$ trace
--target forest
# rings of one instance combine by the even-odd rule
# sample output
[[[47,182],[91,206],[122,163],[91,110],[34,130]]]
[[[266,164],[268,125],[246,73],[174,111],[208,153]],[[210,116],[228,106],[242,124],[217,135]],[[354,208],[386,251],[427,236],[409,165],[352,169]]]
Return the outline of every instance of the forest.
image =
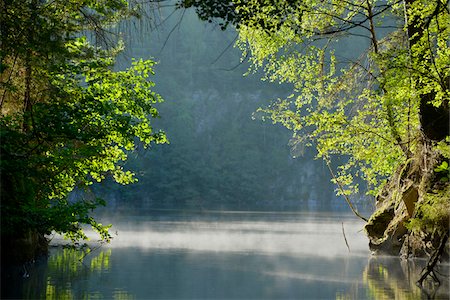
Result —
[[[82,227],[89,224],[105,242],[110,240],[109,225],[99,224],[94,213],[95,208],[110,204],[118,210],[131,206],[148,209],[253,210],[347,209],[366,221],[365,228],[372,251],[407,256],[422,256],[431,253],[429,263],[420,282],[430,274],[439,259],[448,255],[448,236],[450,205],[449,101],[450,97],[449,2],[444,0],[364,1],[261,1],[181,0],[168,6],[182,12],[183,20],[175,21],[162,50],[145,45],[133,25],[142,22],[157,29],[158,9],[165,3],[117,0],[95,1],[61,1],[13,0],[2,2],[0,22],[1,28],[0,64],[1,80],[1,222],[2,256],[22,261],[46,252],[48,233],[58,232],[75,241],[87,238]],[[205,28],[194,28],[189,19],[198,17],[223,31],[223,40],[210,39]],[[370,217],[360,215],[357,203],[363,199],[376,209]],[[193,35],[190,43],[171,43],[171,34]],[[229,69],[219,77],[204,68],[203,60],[211,60],[211,68]],[[158,73],[173,72],[172,81],[158,82]],[[207,56],[204,49],[217,48],[215,57]],[[161,53],[156,62],[146,50]]]
[[[155,90],[166,99],[158,108],[161,116],[154,122],[167,133],[169,144],[156,147],[150,151],[139,149],[128,160],[127,167],[135,171],[139,181],[130,186],[120,186],[106,182],[96,188],[113,206],[119,210],[172,209],[214,210],[347,210],[345,202],[335,196],[330,174],[324,163],[315,160],[311,149],[302,157],[295,159],[289,146],[290,132],[281,126],[274,126],[270,120],[262,121],[263,115],[255,111],[258,107],[269,104],[271,99],[288,94],[290,86],[261,82],[257,76],[243,76],[247,67],[240,64],[241,52],[231,46],[237,34],[230,30],[221,32],[220,28],[210,29],[199,23],[194,12],[190,11],[183,15],[180,27],[170,36],[162,50],[151,43],[158,36],[140,36],[136,30],[126,35],[130,38],[129,48],[121,59],[126,61],[126,57],[149,57],[151,53],[161,53],[153,58],[159,60],[155,68]],[[173,28],[180,19],[178,15],[166,21],[167,28]],[[169,33],[158,30],[156,35],[164,37]],[[173,69],[183,70],[174,74]],[[111,199],[116,199],[115,204],[111,203]],[[236,70],[229,70],[236,65]],[[220,55],[228,47],[227,51]]]

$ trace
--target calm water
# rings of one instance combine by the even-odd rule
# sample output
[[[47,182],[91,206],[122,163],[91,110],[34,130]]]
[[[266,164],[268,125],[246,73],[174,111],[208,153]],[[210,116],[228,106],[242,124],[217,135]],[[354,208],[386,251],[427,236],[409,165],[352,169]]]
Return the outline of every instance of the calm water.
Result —
[[[313,214],[242,214],[238,213],[180,214],[166,213],[151,217],[115,218],[113,232],[118,231],[111,245],[100,247],[88,254],[82,251],[55,247],[62,242],[56,238],[48,260],[39,262],[28,269],[29,277],[24,279],[19,289],[23,298],[58,299],[420,299],[426,296],[414,285],[424,261],[402,262],[396,258],[383,257],[374,258],[370,256],[362,229],[362,223],[353,217]],[[438,289],[435,298],[448,299],[448,276],[446,284]],[[439,270],[448,275],[448,265]],[[344,228],[350,251],[345,242],[342,227]]]

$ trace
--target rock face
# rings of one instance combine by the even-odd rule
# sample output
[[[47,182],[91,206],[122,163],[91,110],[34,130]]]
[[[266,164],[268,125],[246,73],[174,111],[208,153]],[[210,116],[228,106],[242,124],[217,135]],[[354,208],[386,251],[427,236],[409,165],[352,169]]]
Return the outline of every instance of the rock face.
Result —
[[[386,184],[376,199],[376,209],[366,225],[365,230],[369,238],[369,246],[374,254],[400,255],[405,257],[414,256],[425,256],[436,250],[443,235],[448,234],[448,218],[449,212],[445,213],[441,221],[419,230],[409,230],[407,225],[412,218],[419,220],[424,217],[423,211],[417,208],[424,204],[431,206],[427,198],[430,193],[446,197],[450,190],[448,182],[442,182],[434,172],[435,167],[445,159],[437,152],[432,150],[431,144],[424,144],[416,157],[410,159],[398,168],[395,173]],[[448,246],[445,254],[448,258]]]
[[[395,186],[397,181],[392,179],[385,187],[382,194],[377,197],[377,204],[375,213],[371,217],[365,227],[366,232],[369,238],[369,247],[374,253],[394,255],[399,255],[407,234],[407,230],[404,224],[410,217],[408,206],[401,200],[407,195],[402,193],[401,189]],[[408,202],[410,207],[414,207],[416,201],[418,201],[418,197],[416,198],[409,197]]]

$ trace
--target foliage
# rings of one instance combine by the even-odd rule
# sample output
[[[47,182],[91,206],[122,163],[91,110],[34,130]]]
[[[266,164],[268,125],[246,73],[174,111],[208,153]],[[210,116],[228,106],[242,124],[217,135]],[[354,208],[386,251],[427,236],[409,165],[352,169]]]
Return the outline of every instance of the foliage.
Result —
[[[237,25],[239,19],[235,9],[235,5],[232,1],[210,0],[203,1],[193,0],[182,0],[177,3],[178,8],[186,8],[195,7],[197,13],[200,19],[205,21],[212,22],[216,18],[222,20],[219,24],[224,31],[230,23]]]
[[[425,195],[424,200],[420,202],[417,208],[415,216],[406,224],[407,228],[413,232],[422,233],[420,232],[434,233],[434,230],[442,228],[447,231],[450,223],[449,221],[450,201],[450,185],[448,185],[445,189],[440,191],[430,192]],[[440,235],[446,232],[439,232]]]
[[[450,168],[449,164],[450,156],[450,146],[449,148],[450,141],[450,137],[447,137],[445,141],[442,141],[436,144],[435,149],[443,158],[444,159],[439,165],[434,168],[434,172],[438,174],[439,180],[442,182],[448,182],[450,179]]]
[[[450,170],[449,166],[447,161],[443,161],[439,166],[434,169],[434,171],[438,173],[442,173],[443,174],[441,178],[439,179],[442,181],[447,181],[449,180]]]
[[[53,231],[64,233],[73,240],[86,237],[80,224],[89,224],[105,240],[109,240],[108,228],[90,216],[93,209],[105,202],[89,194],[88,189],[93,182],[104,180],[108,173],[117,183],[126,184],[136,181],[132,172],[122,168],[129,152],[139,144],[164,143],[166,139],[164,133],[154,131],[150,119],[159,116],[154,104],[163,100],[151,90],[154,84],[150,80],[154,61],[135,60],[130,67],[122,71],[113,71],[115,58],[123,48],[121,41],[112,47],[93,46],[81,30],[92,30],[105,34],[102,28],[112,25],[124,16],[132,13],[126,1],[103,1],[101,6],[97,1],[72,2],[54,1],[13,1],[6,4],[4,8],[9,14],[2,14],[1,107],[2,113],[0,121],[1,126],[2,234],[19,236],[31,230],[43,234]],[[69,195],[75,188],[86,191],[83,197],[69,199]]]
[[[239,46],[255,67],[249,72],[262,68],[266,73],[265,80],[284,82],[292,84],[293,92],[289,97],[275,101],[271,106],[261,109],[276,123],[280,123],[293,131],[292,146],[302,150],[304,145],[314,146],[318,152],[317,156],[329,161],[338,155],[341,163],[337,180],[342,185],[346,185],[346,194],[358,192],[359,177],[367,184],[369,194],[377,194],[385,181],[415,151],[420,140],[420,128],[425,131],[429,127],[438,128],[442,120],[431,120],[429,111],[441,111],[448,121],[450,62],[448,39],[450,31],[448,11],[442,1],[406,1],[406,7],[400,2],[365,1],[305,1],[290,5],[289,18],[280,19],[272,18],[270,12],[277,9],[276,3],[266,4],[239,28]],[[357,52],[353,49],[345,49],[350,36],[353,43],[371,44]],[[241,8],[250,10],[258,1],[248,1],[248,6]],[[448,134],[448,129],[443,128],[444,136]],[[271,24],[269,31],[263,24]],[[437,136],[442,139],[442,131]]]
[[[187,8],[194,7],[198,16],[201,20],[211,22],[218,21],[218,24],[222,30],[225,30],[230,24],[238,28],[242,25],[248,25],[256,20],[259,26],[270,31],[278,29],[281,23],[289,19],[291,12],[299,6],[299,1],[271,0],[247,1],[201,0],[179,0],[177,3],[177,8]],[[269,18],[260,18],[260,14],[272,16]]]

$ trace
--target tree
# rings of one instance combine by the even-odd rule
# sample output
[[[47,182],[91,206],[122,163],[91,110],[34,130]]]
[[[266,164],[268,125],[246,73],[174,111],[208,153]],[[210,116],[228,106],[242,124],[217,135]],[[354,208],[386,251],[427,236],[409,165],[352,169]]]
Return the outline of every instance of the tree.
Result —
[[[136,15],[136,11],[128,2],[119,0],[103,1],[28,1],[16,0],[2,2],[0,22],[1,28],[0,66],[1,76],[1,116],[0,120],[1,148],[1,224],[3,257],[10,244],[21,247],[24,243],[32,248],[28,258],[32,257],[41,245],[45,249],[46,242],[43,236],[53,231],[64,234],[73,240],[85,238],[81,224],[89,224],[107,242],[110,238],[108,226],[98,223],[90,214],[96,206],[106,203],[89,193],[89,185],[110,175],[117,183],[126,184],[136,181],[132,172],[123,168],[128,153],[140,143],[147,147],[154,143],[166,143],[164,132],[153,131],[151,119],[159,116],[155,106],[162,98],[151,90],[154,84],[148,79],[152,74],[153,61],[135,60],[127,70],[114,71],[114,59],[124,46],[120,41],[114,43],[115,36],[108,33],[107,28],[111,28],[121,19]],[[83,197],[69,199],[69,194],[76,188],[84,192]],[[90,42],[94,37],[97,41],[95,46]]]
[[[206,8],[209,1],[181,1],[181,6],[197,8],[201,18],[212,21],[216,18],[226,17],[227,23],[238,24],[239,39],[237,44],[253,65],[249,73],[257,69],[265,70],[265,80],[284,82],[292,84],[292,93],[288,98],[275,100],[271,106],[261,109],[273,122],[282,124],[293,132],[292,145],[300,154],[305,145],[316,147],[319,158],[323,158],[331,168],[331,159],[339,159],[340,165],[337,174],[330,168],[340,193],[346,195],[357,192],[361,183],[366,182],[365,190],[376,197],[377,210],[366,225],[373,249],[394,253],[414,249],[416,255],[422,254],[427,241],[432,241],[434,250],[448,234],[450,189],[448,182],[449,136],[450,62],[449,40],[450,28],[448,2],[442,0],[368,1],[277,1],[237,0],[220,10]],[[409,245],[413,236],[417,239],[417,245]],[[422,232],[426,238],[420,238],[418,232]]]

